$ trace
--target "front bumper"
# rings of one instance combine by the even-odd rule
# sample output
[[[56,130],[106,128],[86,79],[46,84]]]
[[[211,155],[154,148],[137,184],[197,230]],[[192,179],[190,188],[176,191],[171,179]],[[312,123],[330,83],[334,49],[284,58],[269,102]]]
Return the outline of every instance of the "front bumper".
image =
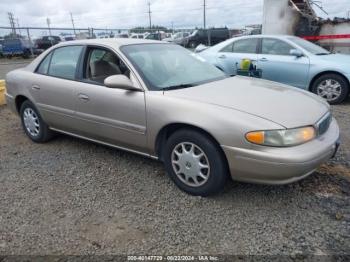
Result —
[[[14,97],[10,95],[7,93],[5,93],[5,97],[7,106],[14,112],[17,112],[16,108],[15,101]]]
[[[314,170],[333,156],[338,148],[339,144],[339,128],[335,119],[333,118],[328,130],[325,134],[307,143],[298,146],[281,148],[273,147],[257,146],[253,149],[246,149],[226,146],[222,146],[228,161],[229,166],[232,178],[235,180],[247,182],[267,184],[285,184],[294,182],[304,178],[314,172]]]

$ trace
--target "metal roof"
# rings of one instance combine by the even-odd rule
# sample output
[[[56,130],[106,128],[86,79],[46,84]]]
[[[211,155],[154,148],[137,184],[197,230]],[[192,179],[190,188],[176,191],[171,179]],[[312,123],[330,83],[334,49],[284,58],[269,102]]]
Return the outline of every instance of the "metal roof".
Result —
[[[289,0],[291,5],[302,15],[309,18],[316,19],[318,20],[318,17],[313,9],[309,0]]]

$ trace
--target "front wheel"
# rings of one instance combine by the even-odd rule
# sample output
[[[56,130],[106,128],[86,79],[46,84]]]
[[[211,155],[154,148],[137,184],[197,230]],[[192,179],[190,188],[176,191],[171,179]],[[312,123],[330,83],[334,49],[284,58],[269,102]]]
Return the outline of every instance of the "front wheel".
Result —
[[[228,177],[227,165],[225,159],[225,157],[217,144],[208,135],[189,129],[181,129],[170,136],[165,146],[164,159],[165,168],[170,177],[180,189],[192,195],[208,196],[216,193],[222,190]]]
[[[189,48],[194,49],[197,47],[197,43],[193,41],[192,40],[189,44]]]
[[[333,104],[338,104],[344,101],[347,97],[349,93],[349,84],[345,78],[337,74],[325,74],[316,79],[316,80],[313,84],[312,88],[312,92],[327,100],[328,103]]]
[[[49,129],[48,125],[44,122],[39,113],[35,107],[30,101],[26,100],[21,106],[20,110],[20,114],[23,128],[26,134],[32,141],[40,143],[46,142],[52,138],[53,134],[53,132]]]

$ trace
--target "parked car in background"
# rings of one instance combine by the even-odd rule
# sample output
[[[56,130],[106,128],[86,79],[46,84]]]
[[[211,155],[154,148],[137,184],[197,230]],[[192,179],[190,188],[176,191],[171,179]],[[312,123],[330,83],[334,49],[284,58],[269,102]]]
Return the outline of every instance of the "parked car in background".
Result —
[[[158,41],[162,40],[162,33],[158,32],[156,33],[150,33],[143,39],[154,40],[160,40]]]
[[[38,49],[42,49],[45,50],[52,46],[57,44],[63,40],[58,36],[44,36],[36,40],[36,46]]]
[[[31,41],[22,39],[20,38],[16,38],[12,39],[5,39],[3,42],[2,52],[3,56],[10,57],[17,56],[21,56],[25,58],[28,58],[31,54],[31,49],[33,50],[33,54],[37,54],[40,53],[38,49],[34,47],[34,45]]]
[[[199,44],[210,45],[214,45],[219,43],[228,39],[230,35],[228,28],[212,28],[210,29],[200,29],[196,30],[189,36],[184,40],[186,46],[192,48],[196,48]]]
[[[3,55],[3,41],[5,40],[0,39],[0,57],[4,56]]]
[[[332,104],[338,104],[345,100],[349,95],[350,71],[350,55],[333,54],[319,46],[298,37],[285,35],[256,35],[254,36],[246,36],[230,39],[215,46],[209,48],[197,54],[229,75],[236,75],[242,73],[290,85],[310,91],[322,97]],[[241,65],[250,61],[248,69],[244,70]]]
[[[187,43],[186,38],[187,37],[191,34],[187,32],[179,32],[177,33],[176,33],[169,38],[164,38],[163,41],[172,42],[183,46]]]
[[[75,40],[75,36],[73,35],[65,35],[67,36],[63,36],[64,41],[71,41]]]
[[[229,77],[214,66],[203,61],[181,46],[159,41],[120,38],[64,42],[48,50],[25,68],[9,72],[6,77],[6,98],[9,107],[20,115],[24,132],[33,142],[47,142],[55,131],[126,150],[163,161],[168,174],[178,187],[191,194],[206,196],[222,190],[230,174],[233,179],[256,183],[277,184],[291,183],[312,174],[315,169],[334,155],[338,149],[339,130],[336,120],[332,117],[329,104],[317,96],[299,89],[273,82],[239,76]]]
[[[144,38],[144,34],[132,33],[130,36],[130,38],[137,39],[143,39]]]
[[[126,33],[123,33],[115,35],[115,38],[129,38],[129,35]]]

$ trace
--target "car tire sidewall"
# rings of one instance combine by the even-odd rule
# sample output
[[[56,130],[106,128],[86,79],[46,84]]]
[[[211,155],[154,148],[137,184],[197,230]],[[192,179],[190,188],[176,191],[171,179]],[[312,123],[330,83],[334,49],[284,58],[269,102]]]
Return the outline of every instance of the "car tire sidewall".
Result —
[[[315,94],[317,95],[317,88],[320,83],[328,79],[331,79],[337,81],[341,86],[341,93],[339,97],[335,100],[331,101],[327,101],[328,103],[333,104],[338,104],[342,102],[348,97],[349,93],[349,84],[345,78],[339,75],[335,74],[326,74],[322,76],[321,76],[318,78],[316,80],[313,84],[312,89],[311,91]]]
[[[27,100],[21,105],[20,112],[21,121],[23,129],[27,136],[33,141],[38,143],[45,142],[51,137],[51,133],[48,127],[44,121],[43,121],[41,116],[35,106],[31,102]],[[30,134],[25,126],[24,121],[24,116],[23,118],[24,110],[28,108],[32,109],[35,112],[38,117],[39,126],[39,133],[37,136],[33,136]]]
[[[165,146],[164,155],[164,164],[167,172],[170,177],[179,188],[184,191],[192,195],[207,196],[220,192],[223,188],[228,177],[228,171],[226,162],[223,154],[220,149],[216,144],[210,137],[199,132],[187,129],[183,129],[173,134],[167,141]],[[185,184],[178,178],[173,169],[171,159],[171,155],[174,148],[177,145],[182,142],[190,142],[200,147],[205,153],[208,159],[210,167],[210,174],[207,182],[201,186],[197,187],[192,187]]]

